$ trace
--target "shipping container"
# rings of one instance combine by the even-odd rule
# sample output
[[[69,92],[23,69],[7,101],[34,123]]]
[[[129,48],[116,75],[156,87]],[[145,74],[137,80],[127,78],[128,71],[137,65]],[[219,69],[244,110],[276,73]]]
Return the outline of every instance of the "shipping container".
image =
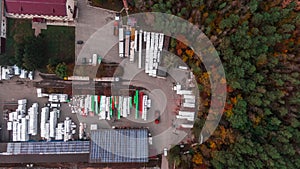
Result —
[[[50,123],[46,123],[45,126],[45,137],[44,138],[49,141],[50,139]]]
[[[98,59],[98,55],[97,54],[93,54],[92,57],[92,65],[95,66],[97,65]]]
[[[71,120],[68,118],[66,118],[64,122],[64,134],[66,135],[70,133],[71,131]]]
[[[196,100],[195,99],[191,99],[187,98],[183,100],[185,101],[183,102],[187,103],[191,103],[195,104]]]
[[[49,122],[50,126],[49,136],[52,138],[56,137],[55,136],[57,121],[57,114],[56,110],[54,110],[50,112],[50,118]]]
[[[143,95],[143,99],[142,110],[142,119],[147,120],[147,104],[148,96],[147,95]]]
[[[7,130],[10,131],[13,129],[13,122],[12,121],[8,121],[7,124]]]
[[[190,108],[195,108],[195,104],[191,103],[183,103],[183,107]]]
[[[13,121],[13,115],[14,115],[12,111],[10,114],[9,112],[8,121]]]
[[[179,111],[179,115],[184,116],[194,117],[195,116],[195,112],[185,111]]]
[[[139,44],[138,48],[139,52],[138,64],[138,68],[140,68],[141,70],[142,66],[142,49],[143,51],[142,44],[142,38],[143,32],[144,31],[140,30],[139,35]]]
[[[193,95],[183,95],[184,99],[195,99],[195,96]]]
[[[106,96],[101,96],[100,102],[100,106],[99,106],[100,108],[100,112],[99,117],[100,115],[99,119],[106,119]]]
[[[138,50],[138,39],[139,33],[138,35],[138,30],[135,30],[134,43],[134,51],[137,52]]]
[[[68,78],[67,76],[67,80],[78,81],[89,81],[90,80],[88,76],[69,76]]]
[[[124,28],[119,28],[119,41],[124,41]]]
[[[95,113],[98,114],[99,114],[99,107],[98,96],[96,95],[94,96],[95,108]]]
[[[193,124],[181,124],[181,127],[184,128],[189,128],[189,129],[193,128]]]
[[[106,111],[105,115],[107,120],[110,120],[109,109],[110,111],[110,97],[106,97],[106,104],[105,113]]]
[[[94,78],[93,81],[102,82],[115,82],[119,81],[119,77],[103,77],[101,78]]]
[[[123,58],[124,56],[124,41],[119,41],[119,57]]]
[[[127,113],[129,116],[130,113],[131,105],[130,101],[131,103],[131,97],[127,97]]]
[[[84,127],[83,123],[80,123],[79,130],[79,138],[80,140],[83,139],[84,135]]]
[[[57,126],[56,131],[55,140],[63,140],[63,138],[64,132],[63,134],[64,128],[64,123],[58,123]]]
[[[33,136],[37,135],[37,129],[38,113],[38,108],[37,104],[34,104],[33,106],[29,108],[28,112],[29,118],[29,134],[33,135]]]
[[[134,46],[135,46],[135,42],[133,40],[130,44],[130,55],[129,60],[130,62],[134,62],[135,58],[134,60],[135,55]]]
[[[123,96],[119,96],[119,100],[118,111],[118,119],[122,118],[121,117],[121,113],[124,113],[122,112],[123,106]]]
[[[20,99],[22,100],[18,100],[18,104],[20,105],[25,104],[27,103],[27,99]]]
[[[19,123],[17,121],[13,121],[13,129],[12,127],[13,132],[12,130],[13,135],[12,140],[15,141],[19,141],[18,138],[18,132],[19,134],[18,127]]]
[[[17,141],[21,141],[21,136],[22,124],[20,123],[18,123],[17,130]]]
[[[144,102],[143,99],[144,93],[143,92],[139,92],[139,107],[138,105],[139,109],[139,111],[141,118],[142,116],[143,109],[144,105],[143,107]]]
[[[177,90],[177,94],[182,95],[192,95],[193,94],[191,90]]]
[[[189,121],[194,121],[194,117],[188,116],[184,116],[176,115],[176,118],[179,119],[185,119]]]
[[[125,33],[125,50],[124,55],[125,57],[129,57],[130,51],[130,36],[131,32],[128,30],[126,30]]]

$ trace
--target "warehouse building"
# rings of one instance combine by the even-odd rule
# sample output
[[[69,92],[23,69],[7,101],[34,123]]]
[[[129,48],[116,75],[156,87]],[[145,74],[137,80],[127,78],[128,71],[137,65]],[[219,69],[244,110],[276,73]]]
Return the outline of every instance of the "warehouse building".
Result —
[[[114,129],[110,130],[102,130],[92,131],[91,136],[91,147],[89,163],[135,163],[148,162],[148,131],[145,129]]]
[[[7,17],[13,18],[32,19],[36,18],[40,18],[48,20],[61,21],[73,21],[74,12],[75,6],[74,0],[5,0],[6,14]]]
[[[2,152],[0,152],[0,159],[1,163],[41,163],[48,162],[46,163],[67,162],[88,162],[89,147],[90,143],[89,141],[73,141],[71,142],[31,142],[9,143],[1,143],[0,145]],[[6,149],[6,151],[2,151]]]
[[[148,162],[148,129],[104,129],[100,130],[96,130],[91,133],[91,141],[73,141],[65,142],[61,141],[47,142],[22,142],[0,143],[0,159],[1,163],[42,163],[77,162],[104,163],[143,163]]]

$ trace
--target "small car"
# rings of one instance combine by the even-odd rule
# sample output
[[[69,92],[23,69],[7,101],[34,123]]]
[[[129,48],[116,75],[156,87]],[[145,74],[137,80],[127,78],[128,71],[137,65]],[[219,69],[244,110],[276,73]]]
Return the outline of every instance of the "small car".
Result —
[[[77,43],[78,44],[82,44],[85,43],[81,40],[78,40]]]

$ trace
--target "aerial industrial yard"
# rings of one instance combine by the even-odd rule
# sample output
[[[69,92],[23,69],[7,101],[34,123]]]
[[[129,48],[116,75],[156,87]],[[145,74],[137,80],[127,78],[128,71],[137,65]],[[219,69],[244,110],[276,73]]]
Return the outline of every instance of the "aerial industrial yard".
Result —
[[[300,61],[299,57],[300,41],[300,3],[296,0],[267,1],[251,0],[192,0],[188,1],[176,0],[0,0],[0,168],[23,168],[110,169],[166,169],[249,168],[296,169],[300,168],[300,91]]]
[[[135,169],[168,169],[245,168],[300,169],[300,99],[299,72],[300,26],[299,18],[300,2],[296,0],[261,1],[257,0],[192,0],[188,1],[176,0],[0,0],[0,168],[14,168]]]

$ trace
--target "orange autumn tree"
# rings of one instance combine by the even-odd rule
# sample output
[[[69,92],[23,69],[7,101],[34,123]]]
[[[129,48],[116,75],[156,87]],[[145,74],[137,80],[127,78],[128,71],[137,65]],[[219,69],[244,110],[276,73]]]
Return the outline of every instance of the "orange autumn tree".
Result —
[[[198,165],[201,164],[203,164],[203,156],[201,154],[197,153],[193,156],[192,162]]]

